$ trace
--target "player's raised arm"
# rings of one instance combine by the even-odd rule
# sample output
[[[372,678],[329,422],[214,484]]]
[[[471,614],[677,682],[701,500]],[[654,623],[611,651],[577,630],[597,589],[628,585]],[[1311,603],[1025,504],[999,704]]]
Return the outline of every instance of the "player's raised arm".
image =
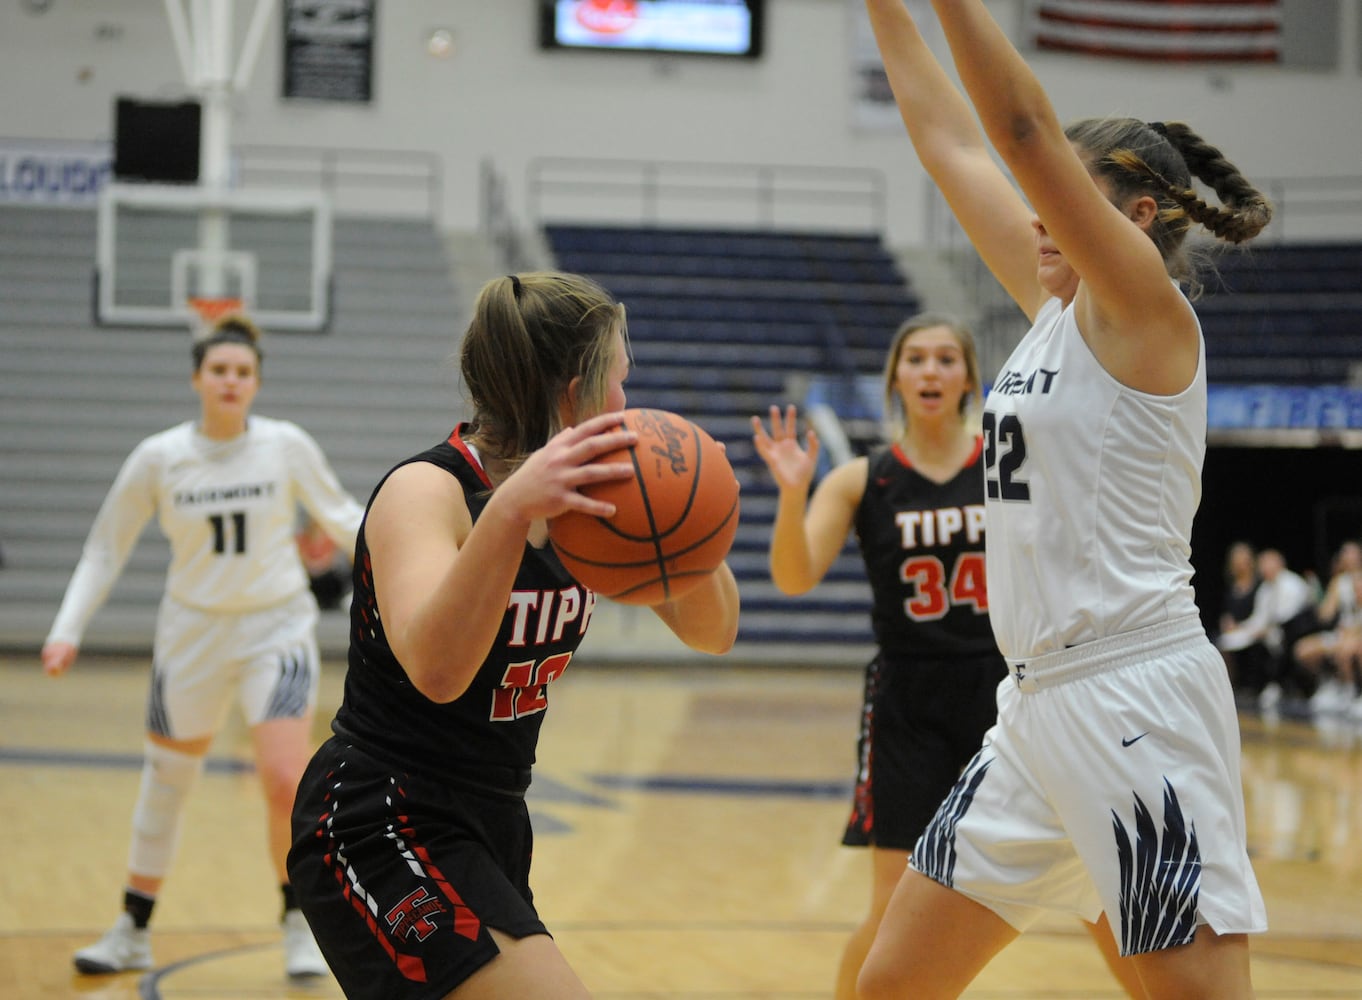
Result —
[[[769,414],[771,424],[769,432],[759,417],[752,417],[754,447],[766,465],[778,487],[778,503],[769,551],[769,565],[773,583],[783,594],[804,594],[820,583],[843,548],[863,493],[868,464],[863,456],[837,468],[824,477],[811,498],[808,493],[816,471],[820,443],[812,426],[805,433],[803,447],[797,434],[797,410],[792,404],[784,412],[772,405]]]
[[[1082,282],[1084,290],[1076,303],[1080,326],[1103,364],[1116,377],[1152,391],[1175,392],[1187,384],[1195,367],[1199,340],[1196,321],[1180,291],[1170,282],[1163,256],[1146,231],[1159,208],[1151,197],[1116,206],[1111,199],[1120,192],[1101,189],[1074,148],[1039,81],[981,1],[937,0],[934,4],[962,80],[988,136],[1037,214],[1041,236],[1051,241]],[[1168,372],[1148,372],[1147,347],[1158,344]],[[1124,347],[1106,342],[1137,330],[1142,342]]]
[[[993,158],[970,105],[932,53],[901,0],[866,0],[867,10],[893,93],[916,153],[987,266],[1028,317],[1032,317],[1045,296],[1036,277],[1034,240],[1030,209]]]

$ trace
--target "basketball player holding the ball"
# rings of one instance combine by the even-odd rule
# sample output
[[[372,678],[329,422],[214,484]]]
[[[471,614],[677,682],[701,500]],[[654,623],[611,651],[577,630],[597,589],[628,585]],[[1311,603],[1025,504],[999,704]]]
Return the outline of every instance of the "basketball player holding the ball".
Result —
[[[328,963],[348,998],[576,998],[590,996],[539,920],[528,881],[533,835],[524,799],[551,684],[566,671],[591,619],[596,597],[565,570],[547,540],[547,521],[570,510],[609,517],[614,505],[589,496],[582,488],[633,476],[629,463],[599,460],[637,436],[621,424],[628,364],[623,307],[595,282],[577,275],[541,271],[495,279],[482,288],[461,348],[461,369],[474,414],[445,441],[399,464],[375,488],[357,539],[349,667],[332,737],[316,753],[298,791],[288,871]],[[733,574],[724,562],[686,593],[653,609],[681,640],[698,651],[722,655],[736,639],[739,599]]]

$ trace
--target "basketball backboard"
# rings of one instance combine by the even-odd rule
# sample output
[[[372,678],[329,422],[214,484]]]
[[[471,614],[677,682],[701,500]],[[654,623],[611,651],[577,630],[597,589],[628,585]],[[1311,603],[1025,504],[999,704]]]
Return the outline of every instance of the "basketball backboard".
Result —
[[[98,323],[113,325],[195,326],[229,302],[248,311],[257,322],[270,329],[320,329],[328,322],[332,264],[332,214],[328,198],[318,190],[245,189],[235,183],[231,150],[231,99],[251,73],[276,0],[255,0],[242,38],[238,38],[235,0],[164,0],[171,33],[187,84],[199,97],[191,106],[194,139],[189,139],[190,124],[171,125],[198,147],[199,168],[163,174],[168,142],[151,143],[148,158],[132,176],[151,183],[111,183],[101,192],[97,226],[95,312]],[[153,182],[169,178],[192,181],[178,184]],[[138,102],[122,102],[124,112],[135,109]]]
[[[325,326],[329,316],[332,263],[332,215],[328,199],[321,192],[215,189],[200,186],[110,183],[101,194],[97,231],[96,313],[99,323],[111,325],[191,326],[198,316],[191,299],[233,298],[262,325],[271,329],[317,330]]]

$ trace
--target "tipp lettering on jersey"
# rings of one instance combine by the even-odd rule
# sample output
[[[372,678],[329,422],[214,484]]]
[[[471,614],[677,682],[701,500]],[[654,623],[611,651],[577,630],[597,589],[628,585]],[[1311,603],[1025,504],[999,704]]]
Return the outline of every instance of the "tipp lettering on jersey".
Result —
[[[986,571],[983,550],[985,508],[981,503],[931,509],[899,511],[895,518],[905,556],[899,567],[899,580],[909,587],[902,604],[904,615],[912,622],[938,621],[955,608],[969,608],[976,614],[987,613]]]
[[[514,590],[510,596],[507,613],[511,618],[511,633],[507,647],[549,646],[546,650],[528,653],[525,659],[514,659],[506,664],[498,685],[492,691],[489,721],[510,723],[545,711],[548,704],[547,687],[565,672],[574,655],[575,643],[565,650],[561,642],[571,627],[584,634],[595,605],[595,593],[577,586],[553,590]]]
[[[984,535],[985,509],[981,503],[935,509],[898,511],[895,515],[895,521],[900,533],[901,547],[907,551],[927,547],[949,546],[960,541],[971,546],[981,544]],[[963,533],[962,539],[956,538]]]
[[[571,626],[584,636],[596,602],[595,593],[576,586],[554,590],[513,590],[508,601],[507,612],[512,618],[509,644],[512,648],[560,642]]]

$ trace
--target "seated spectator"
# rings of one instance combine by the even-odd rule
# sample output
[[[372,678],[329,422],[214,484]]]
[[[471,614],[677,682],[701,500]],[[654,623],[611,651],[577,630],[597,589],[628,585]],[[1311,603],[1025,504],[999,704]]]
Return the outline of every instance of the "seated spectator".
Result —
[[[1302,576],[1287,568],[1282,554],[1276,549],[1265,549],[1258,556],[1257,565],[1260,582],[1250,617],[1222,634],[1216,642],[1221,651],[1239,652],[1261,642],[1269,654],[1266,683],[1259,695],[1259,707],[1266,711],[1276,710],[1288,687],[1295,693],[1295,665],[1290,653],[1296,640],[1318,629],[1313,589]]]
[[[1362,545],[1350,540],[1341,546],[1333,561],[1333,574],[1324,596],[1317,608],[1316,617],[1325,629],[1297,640],[1293,648],[1293,656],[1302,669],[1320,680],[1311,699],[1311,708],[1316,714],[1348,712],[1362,719],[1362,699],[1358,693],[1357,683],[1362,672]]]
[[[1248,541],[1239,541],[1231,544],[1226,552],[1224,572],[1225,587],[1218,632],[1222,635],[1231,631],[1251,617],[1260,580],[1257,572],[1255,548]],[[1260,640],[1242,648],[1230,649],[1222,647],[1221,651],[1230,680],[1236,691],[1256,697],[1266,684],[1270,655],[1266,647]]]

